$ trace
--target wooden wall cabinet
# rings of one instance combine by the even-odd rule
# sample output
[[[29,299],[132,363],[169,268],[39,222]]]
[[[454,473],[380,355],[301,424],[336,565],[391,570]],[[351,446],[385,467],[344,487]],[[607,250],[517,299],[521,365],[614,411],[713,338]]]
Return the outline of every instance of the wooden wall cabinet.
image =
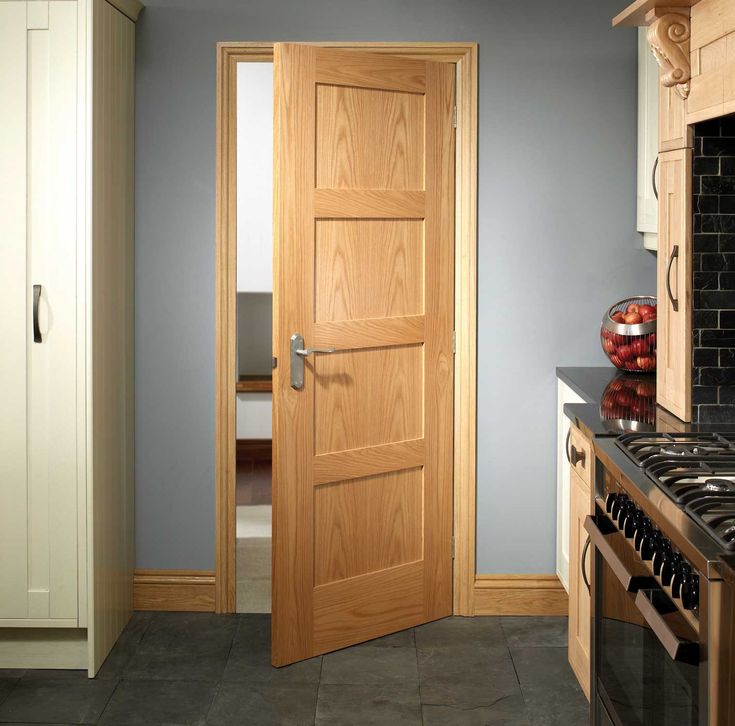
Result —
[[[132,570],[134,565],[133,344],[133,178],[134,20],[140,7],[134,0],[12,0],[0,1],[0,93],[4,131],[0,138],[0,215],[4,230],[0,255],[0,332],[4,346],[0,367],[0,668],[79,668],[95,674],[129,618],[132,608]]]
[[[570,516],[569,565],[569,599],[568,654],[569,662],[586,696],[590,699],[590,651],[591,629],[591,596],[588,584],[589,580],[591,548],[587,546],[588,536],[584,526],[585,518],[592,513],[592,500],[591,491],[593,479],[594,457],[592,445],[574,425],[571,430],[570,443],[571,466],[570,473]]]

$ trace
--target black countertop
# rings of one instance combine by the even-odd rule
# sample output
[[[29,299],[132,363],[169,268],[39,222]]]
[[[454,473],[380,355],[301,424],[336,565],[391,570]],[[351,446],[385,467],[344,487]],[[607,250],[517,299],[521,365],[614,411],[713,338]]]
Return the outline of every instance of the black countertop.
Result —
[[[602,394],[610,382],[622,372],[611,366],[605,367],[557,367],[556,371],[557,377],[565,383],[587,403],[599,403],[602,398]]]

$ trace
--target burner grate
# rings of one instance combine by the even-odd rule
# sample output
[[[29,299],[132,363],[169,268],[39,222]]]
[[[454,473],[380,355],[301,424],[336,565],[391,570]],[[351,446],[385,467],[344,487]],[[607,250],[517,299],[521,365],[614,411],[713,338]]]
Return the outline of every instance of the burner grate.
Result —
[[[735,551],[735,497],[703,496],[700,500],[685,507],[686,511],[705,528],[720,545],[729,551]]]
[[[628,434],[618,437],[617,444],[636,465],[642,468],[654,463],[674,459],[694,459],[729,456],[735,457],[735,442],[719,434],[695,433],[657,433],[653,434]]]

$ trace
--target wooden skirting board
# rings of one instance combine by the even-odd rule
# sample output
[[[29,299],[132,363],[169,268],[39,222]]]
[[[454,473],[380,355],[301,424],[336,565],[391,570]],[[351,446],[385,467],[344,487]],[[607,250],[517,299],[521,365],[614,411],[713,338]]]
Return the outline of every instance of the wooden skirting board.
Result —
[[[556,575],[477,575],[475,581],[473,615],[568,615],[568,596]],[[134,576],[134,609],[141,610],[214,612],[215,608],[215,575],[213,571],[177,570],[136,570]]]
[[[531,575],[477,575],[475,580],[474,597],[474,615],[568,615],[568,596],[561,583],[556,575]]]
[[[215,571],[185,570],[136,570],[134,574],[133,603],[135,610],[213,612],[215,608]]]

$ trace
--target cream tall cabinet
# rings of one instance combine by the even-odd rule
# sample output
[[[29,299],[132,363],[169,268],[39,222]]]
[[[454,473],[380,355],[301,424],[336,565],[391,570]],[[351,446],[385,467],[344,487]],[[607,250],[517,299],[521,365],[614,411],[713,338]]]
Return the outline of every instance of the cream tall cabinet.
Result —
[[[141,6],[132,0],[0,0],[0,271],[0,609],[0,668],[85,668],[94,676],[129,617],[132,603],[133,533],[133,165],[134,23]]]

